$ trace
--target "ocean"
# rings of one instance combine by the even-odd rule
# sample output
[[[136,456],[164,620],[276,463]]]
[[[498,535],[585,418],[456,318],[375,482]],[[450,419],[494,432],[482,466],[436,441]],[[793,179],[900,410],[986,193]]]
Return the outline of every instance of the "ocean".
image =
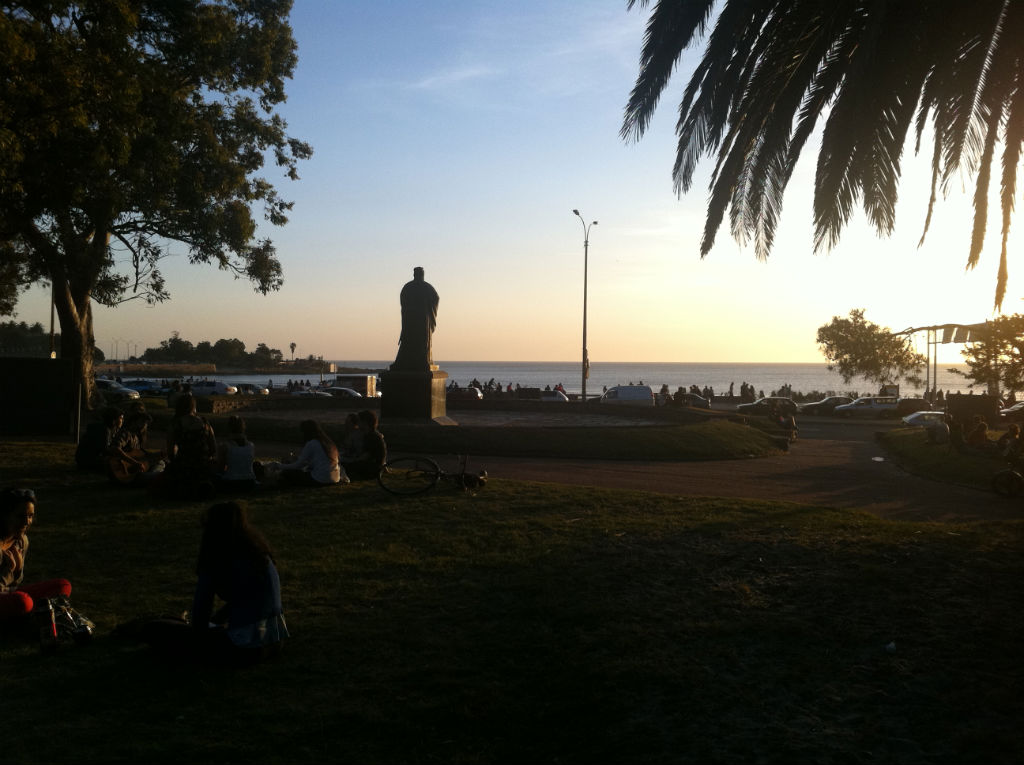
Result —
[[[658,390],[666,384],[673,393],[680,386],[712,387],[716,395],[727,395],[731,383],[737,397],[743,381],[768,395],[788,384],[794,393],[852,394],[871,395],[878,393],[878,385],[856,378],[846,385],[838,373],[830,372],[824,363],[792,363],[774,364],[750,363],[592,362],[587,383],[588,396],[598,394],[607,386],[642,382]],[[437,361],[439,368],[461,386],[469,386],[474,379],[484,385],[492,379],[504,388],[507,384],[543,388],[561,383],[568,393],[581,393],[581,362],[453,362]],[[938,387],[948,392],[967,391],[967,379],[952,373],[951,369],[967,369],[964,365],[945,364],[938,367]],[[391,361],[364,361],[340,360],[335,362],[340,367],[353,367],[375,370],[386,369]],[[267,384],[268,378],[250,375],[215,375],[219,380]],[[910,396],[922,394],[924,385],[917,386],[903,382],[900,395]],[[277,374],[269,378],[278,387],[296,376]],[[310,379],[308,375],[301,377],[317,384],[320,378]],[[333,380],[333,375],[324,374],[324,380]]]

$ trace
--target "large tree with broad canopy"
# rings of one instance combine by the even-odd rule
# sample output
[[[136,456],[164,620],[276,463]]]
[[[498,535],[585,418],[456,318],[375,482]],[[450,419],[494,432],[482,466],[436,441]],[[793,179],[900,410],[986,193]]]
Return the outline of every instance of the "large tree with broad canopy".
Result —
[[[0,308],[10,309],[18,287],[33,283],[51,284],[60,325],[62,356],[78,360],[83,381],[91,392],[93,335],[92,301],[111,306],[135,297],[157,302],[169,298],[158,264],[173,242],[185,246],[191,263],[211,263],[250,280],[261,294],[280,288],[283,273],[270,239],[259,239],[252,208],[259,206],[270,224],[283,225],[291,205],[260,172],[271,157],[286,178],[297,178],[296,163],[312,154],[309,146],[286,135],[286,125],[274,108],[285,100],[284,83],[297,64],[296,47],[288,21],[292,0],[34,0],[0,3],[0,224]]]

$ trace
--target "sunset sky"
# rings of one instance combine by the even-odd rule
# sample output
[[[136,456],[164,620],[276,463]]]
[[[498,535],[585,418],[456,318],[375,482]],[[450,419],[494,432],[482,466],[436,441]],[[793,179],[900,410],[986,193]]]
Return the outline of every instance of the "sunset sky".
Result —
[[[291,183],[267,167],[267,175],[296,206],[285,228],[266,227],[285,269],[285,287],[266,298],[214,267],[189,266],[179,244],[162,267],[173,299],[155,307],[137,301],[95,313],[96,342],[108,357],[153,347],[176,331],[192,342],[238,337],[251,351],[258,344],[339,360],[388,360],[395,355],[400,324],[397,293],[419,264],[441,296],[434,360],[568,361],[580,357],[583,293],[583,228],[573,209],[600,223],[590,231],[588,341],[591,361],[815,362],[823,359],[814,341],[817,327],[853,308],[866,308],[868,320],[895,329],[945,322],[973,323],[991,317],[998,253],[998,219],[990,219],[990,239],[977,270],[965,272],[971,225],[970,188],[941,203],[925,244],[918,248],[928,195],[928,146],[916,158],[908,148],[895,236],[880,241],[859,213],[831,254],[812,254],[811,199],[815,156],[808,153],[791,182],[773,254],[766,263],[733,240],[724,226],[709,257],[699,259],[710,161],[690,193],[678,200],[672,190],[676,108],[696,53],[683,61],[644,140],[628,144],[618,137],[623,111],[637,71],[646,14],[625,11],[625,0],[421,1],[296,0],[292,18],[300,59],[283,112],[291,134],[313,144],[314,157],[299,166],[301,180]],[[21,302],[16,320],[49,324],[49,293],[34,288]],[[1021,312],[1020,261],[1011,265],[1005,312]],[[955,346],[946,346],[939,360],[959,361]]]

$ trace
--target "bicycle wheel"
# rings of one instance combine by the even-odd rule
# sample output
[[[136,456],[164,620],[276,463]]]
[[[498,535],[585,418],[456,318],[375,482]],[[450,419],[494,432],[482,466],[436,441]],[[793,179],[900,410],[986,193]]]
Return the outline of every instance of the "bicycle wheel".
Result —
[[[424,492],[430,489],[438,482],[441,472],[437,464],[429,458],[421,457],[402,457],[389,461],[381,471],[378,477],[378,482],[383,489],[395,495],[412,495]]]
[[[1005,470],[996,474],[992,480],[992,487],[996,494],[1006,497],[1014,497],[1021,493],[1024,488],[1024,478],[1014,470]]]

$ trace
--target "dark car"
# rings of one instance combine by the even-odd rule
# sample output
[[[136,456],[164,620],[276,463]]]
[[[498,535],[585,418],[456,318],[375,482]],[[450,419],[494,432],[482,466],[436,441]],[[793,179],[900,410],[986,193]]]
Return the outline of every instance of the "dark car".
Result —
[[[801,414],[810,415],[832,415],[836,406],[852,403],[853,399],[847,396],[829,396],[819,401],[806,403],[798,406],[798,410]]]
[[[123,387],[129,388],[138,392],[143,395],[148,395],[153,396],[166,394],[167,390],[164,386],[154,380],[140,379],[128,380],[122,383]]]
[[[1015,403],[1011,406],[1000,411],[1000,419],[1007,422],[1020,422],[1024,421],[1024,401]]]
[[[898,399],[896,410],[896,416],[901,418],[912,413],[920,411],[932,411],[936,408],[926,400],[922,398],[908,397]]]
[[[472,387],[456,388],[447,391],[447,399],[452,400],[478,400],[483,399],[483,394],[478,388]]]
[[[711,408],[710,402],[702,396],[696,394],[683,392],[674,394],[671,398],[671,402],[679,406],[686,406],[696,408],[707,409]]]
[[[797,405],[791,398],[778,396],[771,396],[762,398],[752,403],[740,404],[736,409],[737,413],[748,415],[767,415],[772,407],[784,414],[795,414],[797,411]]]
[[[94,381],[106,404],[120,403],[141,398],[139,392],[133,389],[128,388],[113,380],[99,378]]]

